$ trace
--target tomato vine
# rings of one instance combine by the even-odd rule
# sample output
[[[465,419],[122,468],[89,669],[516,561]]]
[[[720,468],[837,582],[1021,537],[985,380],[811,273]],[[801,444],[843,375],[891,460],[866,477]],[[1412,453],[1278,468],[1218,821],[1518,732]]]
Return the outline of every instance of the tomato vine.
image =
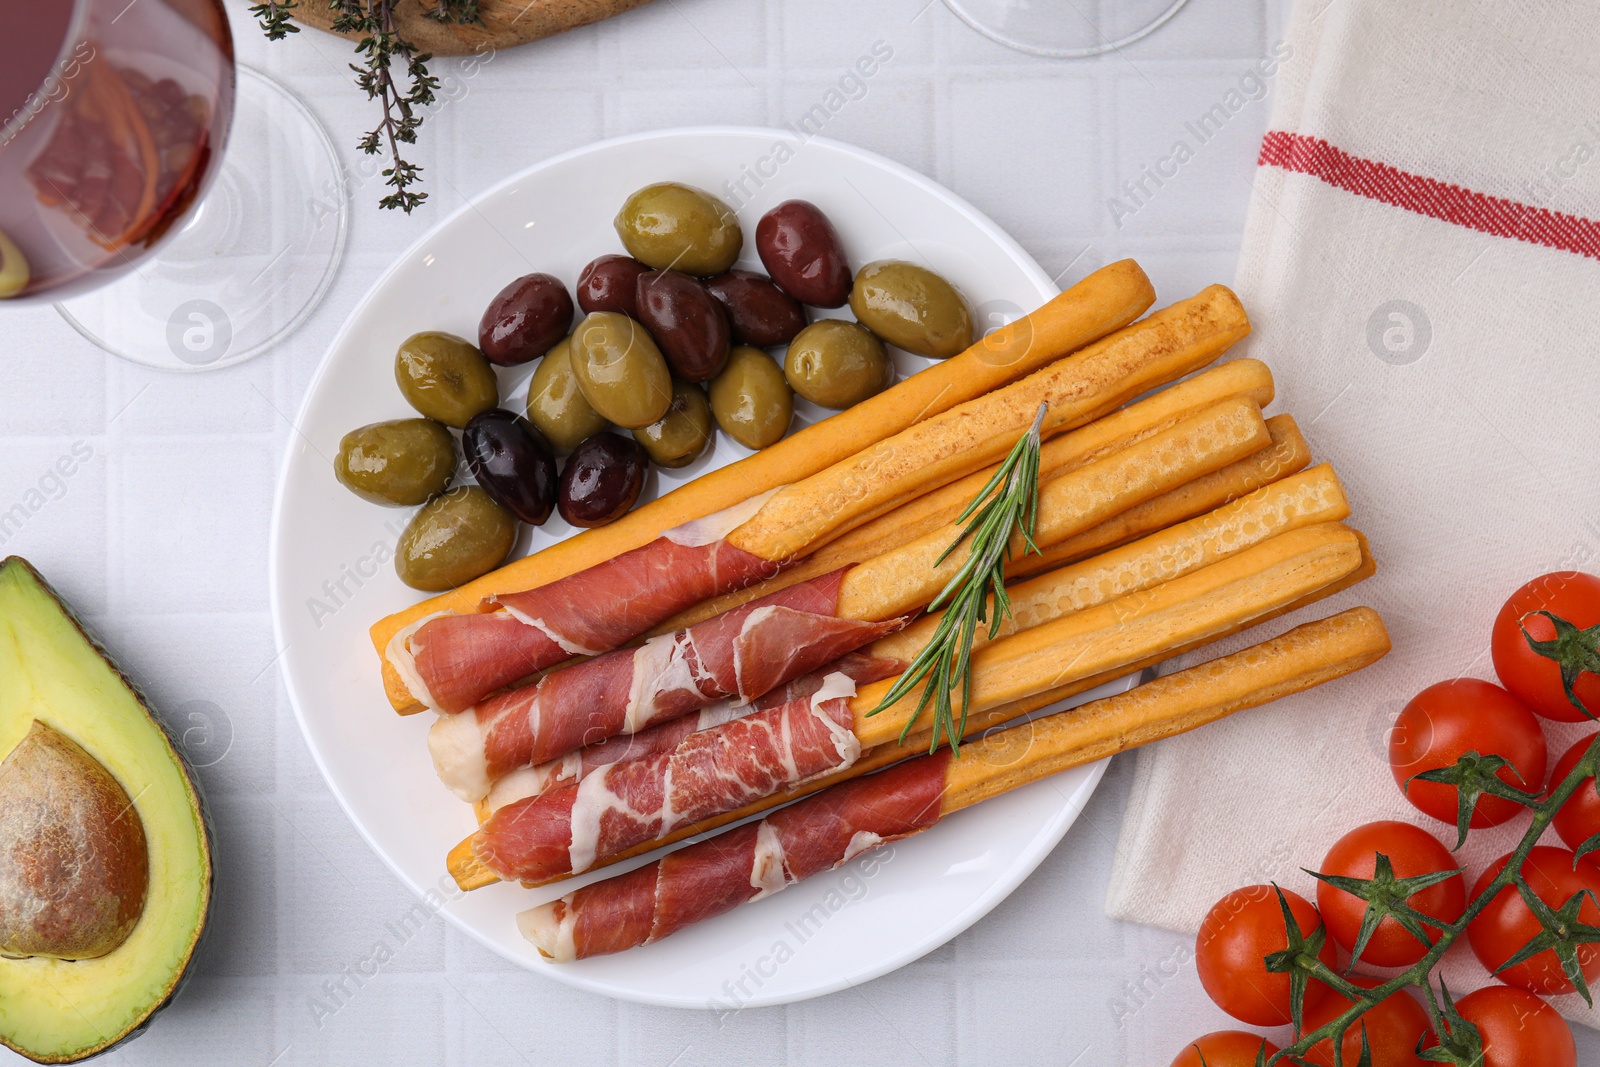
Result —
[[[1496,975],[1544,951],[1552,951],[1575,990],[1592,1006],[1593,999],[1579,959],[1580,946],[1600,943],[1600,928],[1580,921],[1583,903],[1600,904],[1587,888],[1554,907],[1540,899],[1523,877],[1525,862],[1555,817],[1588,778],[1600,793],[1600,737],[1598,733],[1563,779],[1544,795],[1510,787],[1494,773],[1508,764],[1501,758],[1468,751],[1450,766],[1418,774],[1414,778],[1458,786],[1457,850],[1468,837],[1472,811],[1480,795],[1495,795],[1532,810],[1532,821],[1500,871],[1469,900],[1463,913],[1449,924],[1415,910],[1406,902],[1411,895],[1436,881],[1464,873],[1460,870],[1408,879],[1395,879],[1388,857],[1378,853],[1373,878],[1362,879],[1306,872],[1366,901],[1360,939],[1352,956],[1352,968],[1371,933],[1384,918],[1391,918],[1430,946],[1412,966],[1370,989],[1351,982],[1317,957],[1326,940],[1325,924],[1304,932],[1279,889],[1278,896],[1285,923],[1287,947],[1264,958],[1268,971],[1289,974],[1296,1041],[1269,1058],[1262,1052],[1259,1064],[1300,1063],[1315,1045],[1329,1040],[1337,1067],[1371,1067],[1371,1053],[1362,1028],[1362,1054],[1355,1065],[1345,1064],[1342,1045],[1346,1032],[1365,1012],[1411,985],[1422,989],[1436,1045],[1424,1049],[1425,1033],[1415,1054],[1426,1061],[1473,1067],[1482,1063],[1483,1039],[1476,1025],[1461,1016],[1442,977],[1435,989],[1433,971],[1446,952],[1502,891],[1513,887],[1538,922],[1541,931],[1498,966]],[[1562,682],[1569,700],[1588,720],[1594,718],[1572,691],[1577,674],[1600,665],[1592,653],[1600,627],[1582,630],[1541,610],[1557,628],[1558,640],[1538,641],[1523,631],[1530,649],[1563,665]],[[1350,1008],[1309,1033],[1302,1028],[1305,994],[1313,980],[1323,983],[1351,1001]],[[1599,834],[1581,843],[1574,861],[1600,848]],[[1585,659],[1574,653],[1574,642],[1587,639]],[[1424,926],[1440,931],[1430,944]]]

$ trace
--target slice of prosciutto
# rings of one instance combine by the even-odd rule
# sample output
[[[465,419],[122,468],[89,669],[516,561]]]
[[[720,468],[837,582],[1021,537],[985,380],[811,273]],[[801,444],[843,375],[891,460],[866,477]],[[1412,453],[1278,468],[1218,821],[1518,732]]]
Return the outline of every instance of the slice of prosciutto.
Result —
[[[465,713],[442,716],[430,731],[429,744],[438,775],[448,788],[470,803],[483,798],[492,782],[514,771],[555,760],[618,735],[630,735],[707,708],[703,726],[734,718],[731,706],[712,713],[708,707],[726,699],[740,706],[901,626],[905,619],[871,622],[836,618],[838,592],[845,569],[773,593],[681,631],[653,638],[636,648],[622,649],[549,673],[535,683],[491,697]],[[691,731],[686,725],[678,739]]]
[[[671,750],[606,766],[575,784],[563,785],[496,810],[471,839],[475,859],[502,879],[539,882],[586,870],[598,862],[682,826],[741,806],[811,778],[851,766],[861,753],[848,700],[855,692],[854,682],[841,673],[829,674],[817,692],[689,736]]]
[[[517,916],[520,931],[549,959],[561,963],[653,943],[681,929],[772,894],[800,880],[837,867],[865,851],[923,830],[939,819],[949,753],[943,750],[934,755],[914,758],[868,776],[836,785],[765,817],[681,849],[641,868],[596,882]]]
[[[745,705],[727,698],[710,705],[699,712],[571,752],[560,758],[535,765],[521,767],[497,779],[485,799],[491,812],[516,801],[564,784],[578,782],[600,768],[626,760],[642,758],[675,748],[691,734],[816,693],[829,673],[842,673],[859,686],[900,674],[907,664],[899,659],[852,652],[822,668],[788,682]]]
[[[385,654],[416,700],[439,712],[463,712],[490,693],[577,655],[595,655],[621,646],[657,624],[702,601],[774,576],[782,567],[718,539],[704,544],[684,544],[670,533],[595,566],[534,589],[490,597],[481,613],[434,616],[396,635]]]

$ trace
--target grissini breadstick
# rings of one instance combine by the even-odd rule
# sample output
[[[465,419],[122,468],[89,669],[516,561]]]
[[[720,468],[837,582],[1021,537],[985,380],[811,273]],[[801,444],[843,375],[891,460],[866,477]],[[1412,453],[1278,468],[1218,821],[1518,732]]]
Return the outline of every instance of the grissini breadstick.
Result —
[[[1346,518],[1350,509],[1337,476],[1326,466],[1281,480],[1220,509],[1094,558],[1010,586],[1013,616],[1002,625],[1001,637],[1186,574],[1292,529]],[[474,711],[440,719],[434,730],[456,734],[471,722],[486,748],[496,753],[486,763],[503,765],[520,757],[523,762],[511,773],[486,767],[473,775],[493,780],[489,793],[491,809],[551,787],[581,779],[587,771],[628,758],[650,755],[681,742],[690,731],[688,720],[652,726],[657,738],[637,744],[600,745],[588,758],[577,748],[557,759],[534,761],[516,748],[516,757],[503,754],[512,744],[493,744],[494,733],[503,730],[519,742],[533,731],[523,722],[493,723],[487,708],[503,698],[495,698]],[[907,663],[925,646],[937,624],[938,615],[920,620],[908,629],[876,640],[865,652],[868,660]],[[759,708],[728,700],[701,712],[702,729]],[[462,798],[476,802],[484,794],[482,785]],[[851,674],[858,685],[878,679]],[[871,573],[870,562],[852,573]],[[439,750],[458,747],[439,741]],[[986,629],[977,643],[988,640]],[[640,739],[640,731],[626,731]]]
[[[925,730],[910,735],[903,744],[889,743],[867,751],[850,767],[810,780],[785,791],[752,802],[737,809],[681,826],[667,835],[638,844],[599,865],[620,862],[679,841],[711,832],[719,827],[757,815],[827,788],[915,756],[919,749],[926,751],[932,732]],[[1032,712],[1198,648],[1209,641],[1198,641],[1149,656],[1118,670],[1076,681],[1016,702],[968,716],[967,738],[974,738]],[[1363,554],[1362,564],[1355,571],[1262,617],[1237,623],[1216,638],[1226,638],[1257,624],[1304,608],[1370,577],[1377,569],[1364,537],[1357,531]],[[499,880],[481,868],[473,868],[468,881],[461,884],[464,889],[477,888]],[[493,812],[480,810],[480,823]],[[461,861],[471,867],[470,857],[463,856]]]
[[[561,787],[504,807],[450,854],[449,869],[463,885],[481,880],[481,868],[501,878],[545,880],[588,869],[598,861],[669,831],[854,763],[862,748],[897,739],[916,715],[916,693],[880,710],[892,682],[872,683],[857,693],[848,679],[833,675],[815,696],[693,735],[671,753],[612,765],[572,786]],[[1081,678],[1105,673],[1187,643],[1213,639],[1237,624],[1264,616],[1356,570],[1363,562],[1359,541],[1352,531],[1325,524],[1288,533],[1182,577],[986,645],[973,653],[971,710],[980,711],[1027,697]]]
[[[1368,608],[1354,608],[1230,655],[1160,678],[1132,690],[997,733],[969,746],[964,758],[953,760],[947,750],[906,761],[893,769],[831,788],[761,820],[687,847],[642,868],[598,882],[518,915],[518,928],[549,960],[565,962],[651,943],[686,926],[766,896],[811,875],[836,867],[865,851],[921,831],[951,813],[1064,770],[1184,732],[1361,669],[1385,655],[1391,645],[1380,617]]]
[[[1013,615],[1001,623],[995,638],[1002,638],[1120,596],[1128,596],[1202,568],[1272,537],[1301,527],[1346,519],[1350,509],[1342,484],[1327,464],[1271,484],[1208,513],[1088,559],[1008,586]],[[909,660],[926,644],[943,612],[923,617],[903,631],[880,638],[871,645],[870,655]],[[987,627],[976,636],[976,644],[990,640]]]
[[[1368,607],[1357,607],[1320,622],[1304,624],[1277,638],[1234,654],[1173,673],[1118,696],[1084,705],[1069,715],[1045,717],[1034,722],[1029,740],[1018,759],[1004,763],[999,773],[986,773],[976,760],[954,762],[944,812],[965,807],[1063,769],[1091,762],[1196,728],[1243,709],[1258,706],[1366,667],[1390,651],[1390,641],[1379,614]]]
[[[1277,479],[1302,470],[1310,460],[1310,450],[1292,416],[1283,413],[1267,421],[1273,436],[1273,445],[1211,475],[1204,476],[1120,514],[1091,529],[1057,543],[1037,557],[1024,561],[1023,566],[1053,566],[1084,559],[1174,523],[1216,508]]]
[[[902,625],[903,617],[928,603],[968,558],[966,543],[939,562],[961,530],[951,525],[849,569],[792,586],[681,631],[653,638],[637,648],[623,648],[547,674],[537,682],[496,695],[461,713],[440,716],[429,731],[429,747],[438,776],[460,798],[474,803],[487,794],[494,780],[519,767],[543,763],[620,734],[630,734],[697,711],[725,697],[746,702]],[[1271,438],[1252,400],[1237,397],[1220,402],[1161,432],[1040,486],[1034,540],[1047,546],[1129,507],[1263,448]]]
[[[1262,617],[1349,574],[1362,564],[1361,544],[1354,532],[1341,524],[1331,523],[1291,531],[1186,575],[992,642],[974,651],[972,702],[977,710],[1001,705],[1083,678],[1122,668],[1158,651],[1216,638],[1237,623]],[[896,740],[915,716],[917,700],[914,692],[879,712],[878,707],[893,685],[887,680],[866,685],[850,702],[852,735],[865,748]]]
[[[593,655],[619,646],[695,603],[768,577],[824,542],[902,501],[982,467],[1006,453],[1042,410],[1046,437],[1082,425],[1140,392],[1207,364],[1249,327],[1241,307],[1229,290],[1216,285],[1010,385],[918,423],[806,479],[719,514],[670,531],[650,543],[543,587],[495,596],[494,611],[427,618],[397,632],[384,653],[416,698],[434,710],[458,712],[506,685],[576,655]]]
[[[897,505],[1000,460],[1034,419],[1041,399],[1049,397],[1041,432],[1044,439],[1096,420],[1140,394],[1208,364],[1249,331],[1248,319],[1232,290],[1215,284],[1195,296],[1164,308],[1017,383],[912,426],[807,479],[779,490],[757,513],[726,536],[732,546],[767,560],[795,560],[859,524]]]
[[[1175,488],[1266,448],[1272,438],[1253,400],[1233,398],[1218,403],[1164,431],[1040,486],[1034,542],[1043,547],[1101,522],[1161,493],[1152,491],[1158,483]],[[887,618],[925,604],[944,586],[966,560],[970,550],[966,542],[949,551],[960,529],[949,525],[903,545],[884,556],[846,571],[838,595],[838,614],[845,618]],[[1013,560],[1024,556],[1020,537],[1014,542]]]
[[[910,377],[853,408],[797,432],[757,454],[703,476],[601,528],[583,532],[456,589],[380,619],[371,627],[371,639],[381,659],[396,633],[424,617],[442,611],[469,613],[495,594],[544,585],[646,544],[664,531],[707,516],[779,486],[801,480],[910,425],[1013,381],[1136,320],[1155,302],[1148,278],[1133,260],[1120,260],[1096,271],[1028,315],[987,335],[960,355]],[[421,710],[393,667],[383,659],[384,691],[397,710]]]
[[[1008,576],[1021,577],[1042,572],[1056,566],[1088,558],[1099,552],[1204,513],[1304,469],[1311,459],[1309,447],[1291,415],[1281,414],[1265,420],[1272,444],[1210,474],[1204,475],[1107,520],[1034,553],[1014,557],[1007,567]],[[745,590],[710,602],[729,610],[738,606]],[[763,593],[783,587],[788,570],[755,588]],[[853,553],[867,559],[874,555],[863,546]],[[703,605],[679,617],[696,619]]]
[[[1273,380],[1266,365],[1252,359],[1239,359],[1211,368],[1080,428],[1046,441],[1040,451],[1040,482],[1075,469],[1168,428],[1214,404],[1233,397],[1247,397],[1264,409],[1274,397]],[[761,583],[704,601],[651,630],[652,635],[680,630],[777,590],[880,555],[954,522],[994,474],[994,465],[911,500],[828,543],[796,565]],[[1288,415],[1267,420],[1277,445],[1276,428]]]

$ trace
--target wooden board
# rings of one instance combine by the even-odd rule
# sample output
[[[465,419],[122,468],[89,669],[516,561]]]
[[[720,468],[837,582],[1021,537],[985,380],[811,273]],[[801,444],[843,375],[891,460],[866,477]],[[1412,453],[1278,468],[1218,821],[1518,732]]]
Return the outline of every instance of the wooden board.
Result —
[[[480,0],[481,25],[449,25],[436,22],[423,14],[433,6],[421,0],[397,0],[396,15],[402,34],[420,48],[437,55],[464,55],[487,52],[534,41],[601,20],[650,2],[646,0]],[[334,16],[324,0],[299,0],[292,12],[295,22],[330,32]]]

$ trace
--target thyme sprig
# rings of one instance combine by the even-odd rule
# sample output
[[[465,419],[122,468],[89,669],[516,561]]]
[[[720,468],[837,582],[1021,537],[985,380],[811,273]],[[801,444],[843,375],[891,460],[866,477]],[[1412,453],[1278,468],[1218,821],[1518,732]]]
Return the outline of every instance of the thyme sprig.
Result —
[[[391,164],[380,172],[392,191],[379,199],[379,207],[410,212],[426,200],[428,194],[411,188],[420,182],[422,168],[403,158],[401,144],[414,144],[423,121],[422,109],[434,103],[440,84],[426,66],[433,56],[420,50],[400,32],[395,16],[395,0],[328,0],[335,32],[359,36],[355,48],[363,63],[350,65],[357,85],[370,100],[378,100],[381,108],[379,122],[356,143],[361,151],[372,156],[386,150]],[[291,20],[295,0],[266,0],[249,8],[269,40],[278,40],[299,29]],[[479,22],[478,0],[433,0],[423,16],[443,24],[466,24]]]
[[[1011,558],[1013,536],[1020,536],[1025,552],[1039,552],[1032,539],[1037,517],[1041,430],[1047,407],[1042,403],[1033,423],[956,521],[967,524],[936,562],[939,566],[964,543],[970,542],[969,556],[930,604],[928,611],[946,609],[928,643],[914,658],[879,705],[867,714],[876,715],[922,685],[918,703],[901,734],[902,743],[931,702],[933,709],[933,727],[929,753],[936,751],[944,737],[958,757],[972,697],[971,660],[977,626],[989,619],[992,639],[1012,610],[1004,584],[1006,564]],[[960,688],[960,716],[956,716],[952,692]]]
[[[279,40],[290,34],[299,32],[300,27],[291,21],[291,11],[294,6],[293,0],[267,0],[249,7],[250,13],[255,16],[269,41]]]
[[[1532,811],[1532,822],[1499,873],[1469,901],[1461,916],[1450,924],[1414,911],[1407,902],[1411,880],[1396,880],[1386,857],[1377,857],[1373,879],[1357,879],[1307,872],[1367,901],[1361,929],[1363,941],[1384,917],[1393,918],[1417,937],[1422,925],[1438,931],[1436,939],[1420,938],[1430,948],[1414,965],[1371,989],[1351,983],[1315,956],[1321,941],[1303,932],[1285,903],[1283,907],[1289,948],[1267,958],[1267,969],[1291,974],[1291,1011],[1296,1023],[1296,1041],[1266,1061],[1270,1064],[1300,1063],[1312,1047],[1327,1039],[1333,1046],[1336,1067],[1347,1067],[1342,1048],[1345,1033],[1369,1009],[1411,985],[1424,993],[1432,1030],[1418,1039],[1417,1056],[1428,1061],[1480,1067],[1483,1041],[1476,1027],[1461,1017],[1441,977],[1436,997],[1432,972],[1449,948],[1465,934],[1471,922],[1504,890],[1513,887],[1540,924],[1540,931],[1500,966],[1501,971],[1545,951],[1553,951],[1576,991],[1592,1006],[1593,998],[1579,966],[1579,946],[1600,943],[1600,928],[1580,921],[1582,905],[1600,903],[1585,889],[1553,908],[1530,890],[1522,874],[1528,856],[1560,810],[1588,779],[1597,779],[1590,787],[1600,792],[1600,737],[1597,733],[1568,775],[1542,797],[1506,786],[1479,789],[1525,805]],[[1301,1026],[1304,992],[1311,978],[1323,982],[1352,1002],[1344,1012],[1317,1029],[1306,1033]],[[1478,752],[1468,752],[1447,773],[1427,772],[1431,780],[1484,787],[1494,770]],[[1600,628],[1581,631],[1552,616],[1559,637],[1542,643],[1525,634],[1531,649],[1558,662],[1572,659],[1572,631],[1589,644]],[[1577,676],[1592,667],[1562,673],[1569,700],[1589,719],[1595,718],[1572,691]],[[1425,1050],[1421,1045],[1432,1035],[1439,1044]],[[1463,842],[1469,829],[1464,819],[1460,831]]]

